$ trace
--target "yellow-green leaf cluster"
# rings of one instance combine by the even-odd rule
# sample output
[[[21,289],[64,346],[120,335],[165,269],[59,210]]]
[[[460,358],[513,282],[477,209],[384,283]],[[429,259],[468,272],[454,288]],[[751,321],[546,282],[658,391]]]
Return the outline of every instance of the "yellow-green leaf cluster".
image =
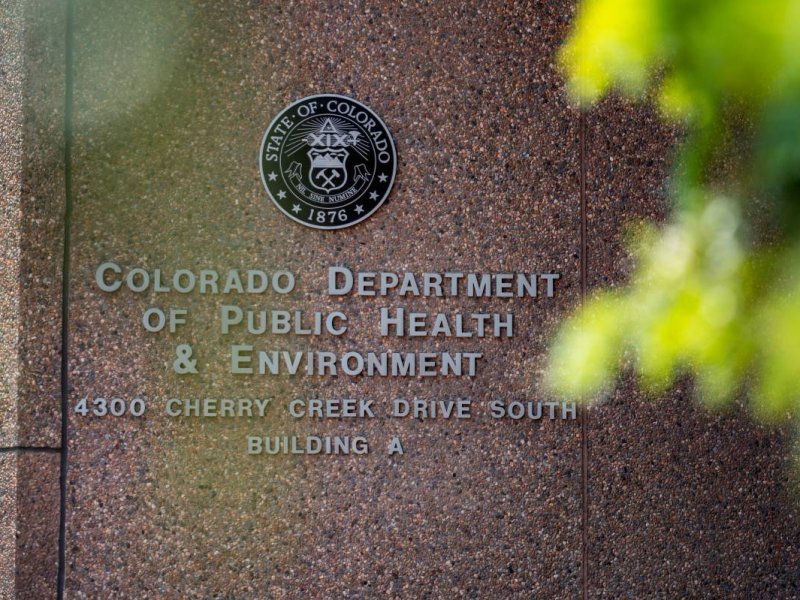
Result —
[[[573,97],[586,107],[613,89],[637,98],[656,98],[664,114],[683,117],[686,136],[671,189],[676,208],[666,226],[645,228],[635,243],[636,269],[627,288],[596,293],[559,331],[550,355],[548,382],[556,394],[590,400],[612,385],[625,365],[634,368],[645,387],[659,392],[686,373],[695,376],[702,399],[711,406],[724,405],[743,391],[752,395],[754,412],[769,419],[800,412],[800,2],[794,0],[584,0],[573,29],[559,56]],[[754,198],[759,198],[761,210],[742,210]],[[744,212],[761,216],[757,225],[742,218]]]

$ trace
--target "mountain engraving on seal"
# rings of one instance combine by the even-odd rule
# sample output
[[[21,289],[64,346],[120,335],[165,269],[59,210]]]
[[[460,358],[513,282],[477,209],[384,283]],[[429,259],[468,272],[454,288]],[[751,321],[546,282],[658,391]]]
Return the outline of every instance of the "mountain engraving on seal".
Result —
[[[318,132],[308,134],[305,139],[309,147],[308,154],[311,160],[309,175],[309,181],[313,187],[327,193],[343,188],[347,181],[346,163],[350,154],[347,148],[357,144],[360,131],[354,130],[343,133],[339,131],[328,117]]]
[[[372,177],[367,163],[371,149],[369,142],[346,119],[339,117],[317,117],[298,127],[287,142],[288,154],[298,159],[291,162],[284,172],[294,191],[311,202],[320,205],[334,205],[351,199],[360,193]],[[297,156],[306,148],[305,157]],[[352,171],[347,167],[352,163]]]

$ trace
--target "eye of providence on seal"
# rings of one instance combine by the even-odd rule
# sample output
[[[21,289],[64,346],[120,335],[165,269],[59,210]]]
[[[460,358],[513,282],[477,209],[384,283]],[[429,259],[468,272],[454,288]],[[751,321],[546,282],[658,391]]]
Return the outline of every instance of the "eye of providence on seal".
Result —
[[[357,224],[372,215],[388,197],[394,181],[397,161],[395,148],[389,129],[372,110],[351,98],[334,94],[324,94],[306,97],[295,102],[279,113],[266,130],[261,144],[259,160],[262,181],[272,201],[288,217],[307,226],[320,229],[339,229]]]

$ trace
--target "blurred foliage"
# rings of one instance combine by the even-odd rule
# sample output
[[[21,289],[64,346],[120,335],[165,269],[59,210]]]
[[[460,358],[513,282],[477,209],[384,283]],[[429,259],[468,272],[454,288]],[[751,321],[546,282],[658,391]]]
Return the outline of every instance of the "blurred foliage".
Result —
[[[687,373],[695,376],[702,401],[711,406],[722,406],[747,391],[754,412],[765,418],[787,417],[800,411],[800,2],[796,0],[585,0],[560,57],[574,99],[586,107],[613,90],[634,98],[653,101],[684,135],[670,190],[675,202],[672,217],[664,227],[642,226],[631,239],[637,267],[627,288],[596,293],[562,326],[551,353],[547,379],[552,388],[563,396],[593,400],[611,387],[622,369],[633,366],[646,388],[659,392]]]

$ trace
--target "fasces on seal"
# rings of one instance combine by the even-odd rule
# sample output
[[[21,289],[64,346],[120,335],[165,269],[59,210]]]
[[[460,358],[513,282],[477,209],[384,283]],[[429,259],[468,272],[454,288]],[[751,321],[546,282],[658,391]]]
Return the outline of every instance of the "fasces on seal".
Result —
[[[303,98],[283,110],[272,122],[264,135],[259,158],[262,180],[271,199],[282,212],[295,221],[319,229],[339,229],[359,223],[373,214],[383,203],[390,193],[395,176],[397,160],[395,147],[387,127],[375,113],[361,103],[343,96],[328,94]]]

